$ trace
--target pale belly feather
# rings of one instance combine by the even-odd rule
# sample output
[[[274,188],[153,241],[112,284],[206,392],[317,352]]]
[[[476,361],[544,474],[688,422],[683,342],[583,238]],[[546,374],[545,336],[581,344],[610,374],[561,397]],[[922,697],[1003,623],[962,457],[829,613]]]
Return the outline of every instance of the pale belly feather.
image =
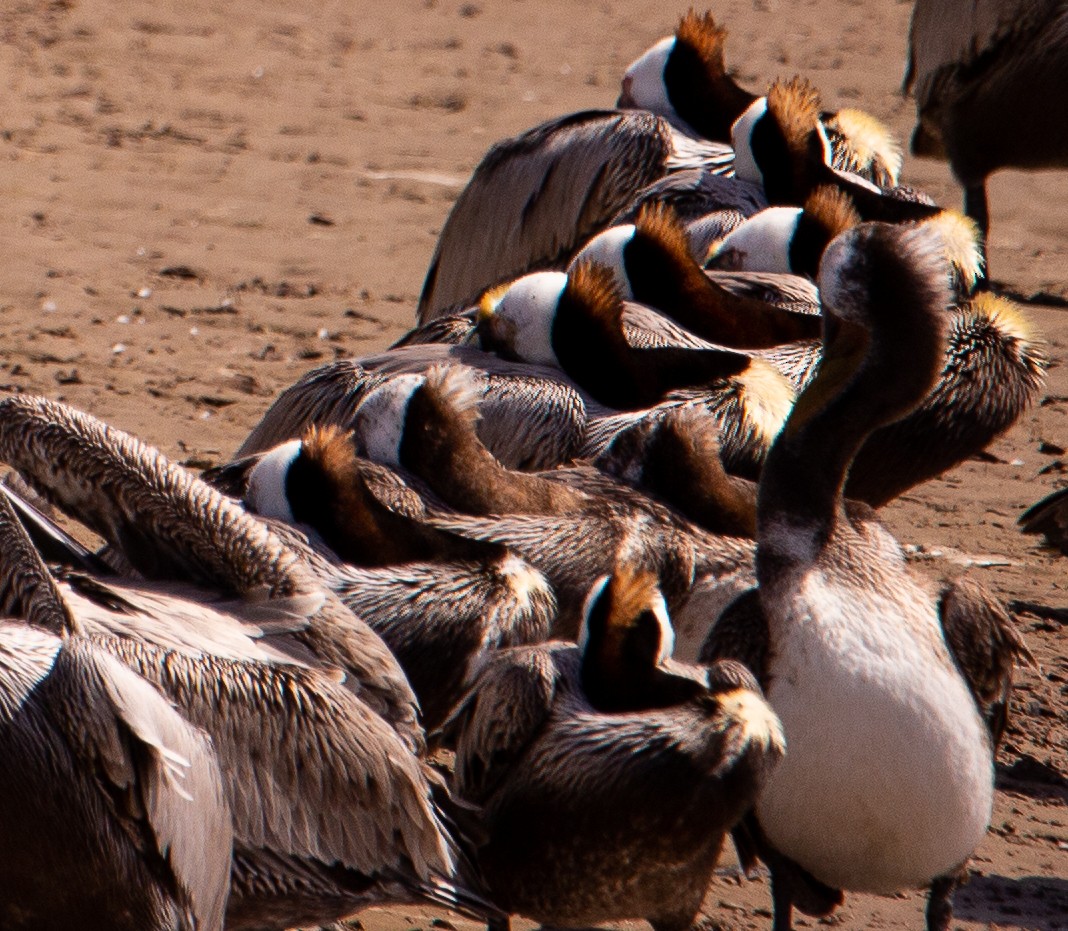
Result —
[[[785,761],[773,773],[758,805],[759,820],[773,844],[824,882],[839,888],[878,892],[921,886],[956,866],[972,853],[989,825],[993,799],[993,762],[988,736],[970,692],[947,652],[934,611],[915,611],[926,595],[906,578],[891,598],[857,587],[844,593],[840,583],[829,587],[819,572],[810,572],[787,603],[791,608],[777,618],[769,618],[775,646],[769,700],[783,721],[788,750]]]

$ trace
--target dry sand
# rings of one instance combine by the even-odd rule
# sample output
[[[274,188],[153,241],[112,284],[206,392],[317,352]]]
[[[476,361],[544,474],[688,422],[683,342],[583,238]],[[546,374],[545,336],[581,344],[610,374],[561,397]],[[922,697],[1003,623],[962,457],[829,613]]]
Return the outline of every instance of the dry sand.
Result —
[[[625,65],[672,26],[684,9],[652,2],[394,0],[388,3],[167,0],[13,0],[0,11],[0,186],[4,209],[0,218],[0,388],[60,398],[137,433],[193,467],[227,458],[279,390],[319,362],[381,349],[409,327],[429,256],[451,200],[490,143],[562,112],[613,103]],[[1068,174],[1003,174],[992,182],[992,274],[1021,294],[1047,296],[1027,312],[1047,340],[1054,364],[1042,402],[980,460],[912,491],[884,512],[899,538],[944,555],[930,562],[933,571],[975,574],[1009,600],[1068,609],[1068,562],[1018,534],[1013,524],[1023,507],[1063,482],[1068,442],[1068,315],[1052,299],[1068,297]],[[1043,670],[1023,672],[1013,727],[1001,756],[995,825],[976,856],[972,884],[958,895],[956,927],[1068,928],[1068,668],[1064,616],[1022,613],[1018,620]],[[821,86],[826,104],[866,107],[907,139],[913,106],[899,95],[909,4],[885,0],[726,0],[713,11],[731,30],[727,59],[751,88],[800,72]],[[727,927],[770,927],[767,883],[738,883],[725,875],[709,892],[708,913]],[[920,927],[923,895],[851,896],[831,923],[874,928]],[[904,179],[954,206],[960,197],[944,165],[906,160]],[[383,910],[361,916],[366,928],[429,927],[432,912]]]

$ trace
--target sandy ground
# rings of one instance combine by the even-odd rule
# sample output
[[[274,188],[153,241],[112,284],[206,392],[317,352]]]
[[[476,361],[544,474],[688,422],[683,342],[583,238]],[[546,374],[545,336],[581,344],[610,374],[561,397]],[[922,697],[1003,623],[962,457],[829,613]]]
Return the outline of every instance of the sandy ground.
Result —
[[[14,0],[0,10],[0,243],[0,388],[65,399],[149,440],[195,467],[227,458],[279,390],[319,362],[381,349],[407,329],[440,224],[471,169],[491,142],[564,112],[613,102],[623,68],[685,12],[657,2],[399,0],[308,4],[272,0],[111,2]],[[1003,174],[992,182],[992,274],[1021,294],[1045,296],[1027,312],[1047,340],[1053,364],[1043,401],[980,460],[915,490],[885,511],[898,537],[932,551],[931,571],[976,574],[1010,601],[1068,609],[1068,563],[1015,532],[1021,508],[1065,481],[1068,439],[1068,315],[1055,299],[1068,296],[1068,174]],[[956,927],[1068,929],[1068,668],[1063,617],[1032,609],[1018,620],[1043,668],[1023,673],[1013,729],[1001,754],[995,825],[975,858],[975,877],[958,898]],[[887,0],[726,0],[714,12],[732,31],[727,55],[742,81],[757,89],[779,76],[804,73],[821,87],[826,104],[867,107],[907,139],[913,106],[899,95],[909,4]],[[739,883],[726,874],[708,893],[708,913],[727,928],[769,928],[769,898],[765,882]],[[870,928],[920,927],[921,894],[885,898],[856,895],[828,922]],[[952,205],[960,197],[943,165],[906,160],[904,179]],[[434,913],[384,910],[360,917],[366,928],[427,928]]]

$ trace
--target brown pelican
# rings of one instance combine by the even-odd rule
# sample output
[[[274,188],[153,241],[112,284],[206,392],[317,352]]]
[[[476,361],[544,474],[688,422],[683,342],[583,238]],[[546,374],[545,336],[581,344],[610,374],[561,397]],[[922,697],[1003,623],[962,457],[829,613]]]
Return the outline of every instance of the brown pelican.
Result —
[[[850,195],[862,219],[895,222],[924,219],[936,215],[942,209],[905,189],[884,190],[859,177],[833,168],[831,164],[831,147],[820,121],[820,100],[818,92],[808,81],[798,77],[791,80],[774,82],[765,98],[757,98],[733,125],[731,133],[735,156],[734,166],[737,177],[763,185],[769,204],[801,206],[820,186],[837,187]]]
[[[235,459],[268,450],[288,440],[299,439],[310,425],[351,427],[353,413],[363,395],[396,374],[423,373],[436,364],[464,365],[476,372],[481,383],[479,435],[496,457],[512,468],[529,469],[548,468],[570,460],[583,444],[587,414],[584,400],[571,383],[556,370],[517,364],[467,346],[410,345],[360,359],[330,363],[309,372],[279,396],[237,451]]]
[[[6,802],[0,808],[0,927],[62,931],[75,927],[93,931],[221,931],[229,884],[231,856],[231,820],[215,750],[208,736],[185,720],[155,688],[89,639],[71,614],[5,497],[0,503],[0,599],[5,620],[0,621],[0,793]]]
[[[692,127],[691,132],[713,140],[730,141],[732,124],[761,98],[745,90],[728,74],[723,53],[727,30],[717,25],[711,13],[699,14],[692,9],[682,17],[674,35],[658,41],[630,65],[625,73],[617,106],[642,108],[658,114],[681,128]],[[896,186],[902,152],[886,127],[864,111],[849,108],[821,114],[821,124],[832,150],[832,167],[858,174],[882,188]]]
[[[672,606],[684,605],[698,582],[714,587],[721,580],[729,591],[748,570],[751,549],[746,542],[714,537],[665,507],[603,476],[600,483],[582,474],[569,481],[570,469],[533,474],[504,469],[479,441],[474,429],[475,393],[469,376],[461,369],[435,369],[425,377],[403,376],[369,393],[356,413],[355,436],[358,450],[376,462],[395,468],[429,493],[428,518],[436,528],[504,545],[542,571],[553,585],[560,606],[555,633],[573,638],[577,633],[581,605],[590,581],[622,558],[655,573]]]
[[[804,207],[773,207],[756,214],[736,225],[711,247],[707,264],[709,268],[753,272],[787,272],[815,276],[820,256],[828,243],[838,233],[860,221],[850,196],[837,188],[821,187],[805,203]],[[919,222],[935,229],[941,237],[955,287],[962,296],[970,294],[982,272],[984,260],[975,225],[970,219],[947,209]]]
[[[615,919],[646,918],[659,931],[682,931],[694,925],[726,832],[744,812],[784,753],[779,725],[751,676],[736,663],[692,666],[671,660],[673,634],[664,601],[650,575],[623,569],[594,583],[585,604],[582,645],[554,643],[505,651],[494,656],[458,716],[457,789],[465,798],[485,808],[489,836],[478,854],[496,900],[507,910],[553,925],[588,926]]]
[[[624,299],[652,307],[692,333],[713,344],[738,349],[767,348],[799,340],[818,340],[821,332],[817,291],[799,282],[797,275],[815,271],[819,256],[831,238],[859,221],[855,214],[843,208],[836,191],[823,189],[811,198],[806,215],[823,235],[804,239],[811,256],[794,264],[778,263],[754,267],[757,273],[771,272],[776,274],[750,276],[757,281],[745,282],[749,275],[717,273],[711,277],[690,254],[686,232],[671,209],[659,204],[643,208],[632,225],[617,226],[597,235],[576,255],[575,264],[588,260],[611,270]],[[731,286],[732,280],[780,292],[774,301],[755,298]],[[792,309],[803,302],[803,312]],[[808,300],[797,301],[802,292]],[[752,220],[737,229],[746,229]]]
[[[658,116],[641,110],[597,110],[570,114],[495,144],[481,161],[447,217],[426,277],[418,308],[419,323],[473,304],[484,290],[535,270],[562,266],[585,239],[605,226],[628,205],[644,187],[677,170],[698,167],[722,173],[729,170],[732,154],[728,145],[689,137]]]
[[[755,808],[757,836],[773,869],[774,928],[789,929],[793,904],[817,913],[835,905],[835,888],[883,892],[931,884],[928,927],[945,931],[951,915],[950,897],[961,868],[986,832],[993,805],[993,739],[983,716],[1003,719],[1014,656],[1027,651],[1003,609],[981,590],[962,584],[939,593],[908,569],[899,543],[869,513],[844,511],[845,477],[867,434],[919,404],[938,378],[944,352],[947,290],[937,237],[923,229],[865,223],[837,238],[824,254],[818,278],[828,324],[821,370],[801,396],[766,460],[758,497],[757,589],[714,627],[703,656],[743,658],[768,685],[768,699],[781,718],[791,753],[769,780]],[[800,889],[816,886],[818,903]]]
[[[642,346],[632,335],[627,309],[611,271],[584,261],[565,273],[549,272],[526,276],[500,292],[490,292],[483,300],[479,321],[481,344],[503,356],[559,368],[584,391],[610,411],[643,411],[661,402],[672,403],[681,393],[714,411],[724,424],[724,447],[741,468],[756,472],[764,451],[758,438],[775,436],[793,399],[793,389],[772,365],[744,351],[725,349],[691,337],[658,314],[651,315],[657,321],[644,329],[649,333]],[[587,423],[586,450],[592,446],[594,423]],[[666,335],[658,338],[657,328]]]
[[[917,121],[910,145],[915,155],[947,159],[964,192],[964,210],[977,224],[985,244],[989,230],[989,212],[985,185],[988,175],[1001,168],[1034,169],[1068,167],[1068,105],[1062,92],[1068,81],[1068,9],[1058,0],[916,0],[910,25],[908,57],[903,89],[916,97]]]
[[[257,520],[143,443],[64,406],[39,399],[16,397],[0,401],[0,458],[16,466],[25,479],[104,536],[145,580],[65,575],[63,598],[97,644],[154,684],[213,739],[233,819],[234,851],[227,928],[279,928],[330,921],[377,902],[433,901],[493,915],[493,909],[454,881],[464,861],[439,805],[447,802],[435,773],[411,751],[422,746],[422,733],[414,723],[414,696],[396,662],[379,638],[310,575],[302,559]]]
[[[419,700],[423,727],[433,733],[456,706],[487,654],[498,648],[546,640],[556,613],[555,597],[545,577],[506,548],[433,528],[426,521],[392,509],[377,497],[372,465],[356,456],[351,432],[331,428],[312,428],[301,441],[290,441],[250,462],[243,496],[255,513],[288,522],[317,535],[344,564],[328,566],[320,575],[342,600],[381,636],[399,660]]]
[[[899,422],[877,429],[867,440],[851,469],[847,495],[878,507],[922,481],[946,471],[985,446],[1014,423],[1035,398],[1044,380],[1045,354],[1023,311],[1009,300],[981,294],[948,310],[949,330],[942,375],[923,403]],[[637,287],[630,269],[659,267],[663,273],[650,276],[637,272],[643,299],[673,316],[679,306],[689,305],[676,319],[709,338],[720,335],[728,346],[786,335],[784,317],[794,329],[804,325],[804,318],[775,309],[752,307],[734,334],[710,312],[697,315],[694,308],[706,308],[711,301],[691,296],[703,286],[699,271],[685,253],[682,228],[662,208],[651,212],[619,250],[604,244],[597,254],[629,288]],[[923,223],[939,237],[945,255],[959,278],[973,280],[980,269],[972,235],[951,211]],[[798,391],[811,379],[820,355],[820,343],[810,338],[762,350],[745,350],[758,359],[773,365]],[[754,229],[745,261],[768,251],[786,255],[789,243],[773,225],[760,226],[761,213],[737,230]],[[622,423],[633,422],[633,416],[597,416],[588,423],[586,453],[598,454]],[[724,459],[730,472],[739,472],[737,455],[729,443],[724,443]],[[648,333],[639,334],[632,325],[628,340],[650,346]],[[826,209],[841,207],[837,195],[830,194]],[[848,227],[850,218],[847,210],[838,225]],[[754,318],[765,325],[747,325]],[[811,316],[809,327],[821,321]],[[796,208],[773,208],[788,213]],[[663,328],[656,338],[664,343]]]

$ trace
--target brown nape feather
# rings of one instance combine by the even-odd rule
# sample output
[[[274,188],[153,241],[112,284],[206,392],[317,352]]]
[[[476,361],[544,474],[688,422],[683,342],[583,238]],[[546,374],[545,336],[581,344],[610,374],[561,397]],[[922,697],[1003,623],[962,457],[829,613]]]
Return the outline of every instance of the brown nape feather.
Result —
[[[592,705],[600,711],[610,713],[671,707],[692,698],[707,688],[707,684],[686,676],[680,676],[664,661],[670,659],[673,637],[655,574],[623,565],[616,570],[588,609],[586,639],[580,670],[583,691]]]
[[[816,279],[822,255],[828,244],[839,234],[860,223],[861,219],[849,194],[834,186],[825,184],[818,187],[806,198],[790,251],[791,263],[796,273]]]
[[[648,487],[693,520],[713,533],[756,539],[756,484],[727,474],[721,461],[718,428],[712,419],[693,410],[680,409],[667,414],[653,438],[644,473]]]
[[[584,390],[602,404],[620,410],[642,409],[657,403],[669,392],[676,389],[706,386],[746,370],[752,361],[746,355],[719,349],[665,347],[637,348],[629,346],[622,329],[623,303],[612,271],[582,260],[569,271],[569,281],[559,301],[553,328],[553,348],[562,369]]]
[[[856,210],[851,197],[845,192],[831,186],[824,185],[817,188],[805,201],[804,212],[826,230],[828,242],[840,233],[860,223],[862,219]]]
[[[668,202],[651,201],[642,205],[634,222],[636,233],[655,239],[667,251],[692,259],[689,237],[676,211]]]
[[[309,494],[292,503],[295,518],[315,528],[330,548],[345,562],[366,567],[395,565],[416,561],[458,559],[490,560],[500,558],[505,552],[504,548],[438,530],[393,510],[382,502],[367,483],[355,450],[352,431],[335,426],[311,427],[302,441],[302,459],[309,473],[296,477]]]
[[[602,266],[586,261],[576,264],[568,273],[568,283],[563,295],[583,307],[590,319],[595,320],[606,335],[617,336],[622,341],[623,298],[620,288],[611,272]]]
[[[607,627],[625,630],[635,627],[640,614],[654,603],[660,594],[655,574],[647,570],[621,566],[612,576],[602,597],[607,599],[609,605],[607,623]]]
[[[622,480],[631,482],[664,501],[691,520],[716,534],[754,538],[756,519],[756,486],[753,482],[727,475],[720,458],[719,427],[716,421],[696,410],[681,408],[669,412],[658,420],[644,420],[621,432],[595,462],[597,467]]]
[[[729,142],[731,125],[756,97],[737,84],[727,72],[724,59],[724,47],[727,31],[716,24],[711,13],[697,14],[692,8],[681,20],[675,34],[675,45],[665,65],[664,78],[672,105],[679,116],[701,135],[708,139]]]
[[[766,196],[770,205],[801,205],[819,183],[844,184],[826,164],[824,140],[820,132],[820,102],[818,92],[806,79],[796,77],[788,81],[777,80],[768,91],[766,115],[755,123],[750,141],[759,164]]]
[[[797,313],[777,307],[757,298],[733,293],[709,278],[692,256],[686,231],[672,207],[666,204],[648,203],[641,208],[635,222],[636,234],[625,248],[628,277],[635,300],[654,308],[699,337],[719,346],[741,349],[766,348],[804,339],[820,339],[822,325],[818,315]],[[814,275],[819,256],[815,255],[812,262]],[[818,237],[806,237],[805,241],[817,242]],[[819,246],[820,253],[830,237]]]
[[[726,29],[717,25],[710,10],[700,15],[692,7],[681,19],[675,32],[676,42],[687,46],[693,50],[707,66],[710,73],[726,74],[724,58],[724,44],[728,33]]]
[[[562,514],[575,511],[587,503],[586,496],[561,484],[532,475],[506,469],[486,448],[476,434],[478,390],[470,372],[459,367],[436,366],[428,372],[424,384],[414,392],[408,406],[400,453],[402,465],[422,479],[449,505],[472,515],[533,513]]]
[[[767,110],[777,124],[791,154],[798,159],[806,158],[811,151],[812,140],[820,123],[821,104],[818,90],[805,78],[796,76],[788,81],[777,80],[769,90],[767,96]]]

